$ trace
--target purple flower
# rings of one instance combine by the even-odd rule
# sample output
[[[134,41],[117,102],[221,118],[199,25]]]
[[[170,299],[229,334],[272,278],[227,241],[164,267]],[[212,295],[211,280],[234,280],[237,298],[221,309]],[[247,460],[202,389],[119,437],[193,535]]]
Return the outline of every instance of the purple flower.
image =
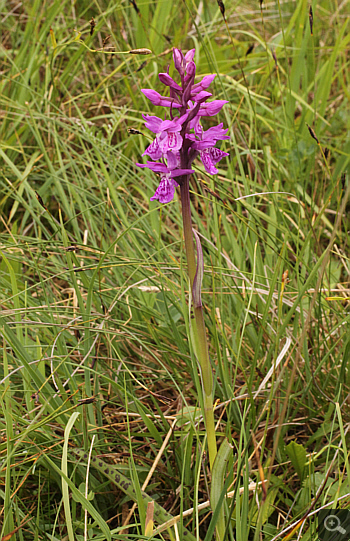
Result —
[[[194,142],[191,146],[192,149],[198,151],[201,160],[206,170],[210,174],[215,174],[219,171],[215,168],[215,164],[225,156],[228,156],[229,154],[218,149],[214,146],[218,140],[226,140],[231,138],[227,134],[228,129],[223,129],[223,125],[221,122],[219,125],[212,127],[205,131],[204,132],[198,121],[194,128],[195,134],[186,134],[186,138]]]
[[[138,166],[144,168],[146,167],[156,172],[161,174],[161,179],[158,187],[155,193],[151,198],[152,201],[157,199],[161,203],[169,203],[173,198],[175,193],[175,189],[178,185],[174,178],[175,177],[186,175],[193,173],[194,171],[190,169],[171,169],[163,163],[157,162],[148,162],[145,164],[141,164],[137,163]]]
[[[154,195],[150,199],[151,201],[158,200],[161,204],[169,203],[173,198],[175,193],[175,189],[178,185],[176,181],[167,175],[162,176],[161,180],[157,189]]]
[[[215,147],[210,147],[200,151],[200,158],[204,166],[206,171],[210,174],[217,174],[218,170],[216,169],[215,164],[219,161],[225,156],[228,156],[229,154]]]
[[[216,142],[219,140],[231,139],[227,134],[228,129],[222,129],[223,125],[221,122],[219,125],[212,127],[205,131],[204,132],[199,123],[194,127],[195,133],[186,135],[187,138],[193,141],[191,148],[199,152],[200,158],[206,170],[210,174],[217,174],[218,171],[214,165],[225,156],[230,155],[227,153],[222,151],[215,147]]]
[[[182,130],[182,125],[186,120],[188,115],[186,114],[181,117],[179,117],[171,121],[167,119],[163,121],[157,117],[152,117],[148,115],[142,115],[145,121],[145,126],[153,132],[157,134],[156,138],[142,155],[148,154],[153,159],[159,159],[164,155],[172,151],[178,151],[182,146],[183,139],[179,132]]]
[[[226,140],[231,138],[227,134],[228,129],[222,129],[224,123],[220,123],[218,126],[212,127],[205,131],[201,130],[198,130],[198,133],[192,134],[187,135],[187,138],[195,142],[192,146],[195,150],[202,150],[206,149],[215,145],[218,140]],[[202,127],[198,125],[200,128]],[[199,140],[196,139],[199,138]]]
[[[215,78],[215,74],[205,76],[200,82],[195,84],[196,66],[193,60],[195,53],[195,49],[190,50],[184,55],[180,49],[173,48],[173,55],[174,65],[180,76],[181,84],[177,83],[169,74],[169,66],[166,73],[159,73],[159,80],[170,89],[170,97],[163,96],[151,89],[141,89],[145,96],[155,105],[170,108],[170,119],[163,119],[147,115],[143,115],[146,127],[157,136],[142,155],[148,155],[153,161],[149,161],[145,164],[136,164],[141,167],[146,167],[161,175],[159,186],[151,200],[157,199],[162,203],[168,203],[173,199],[176,187],[183,182],[183,177],[193,173],[191,166],[194,159],[199,156],[208,174],[215,174],[219,171],[215,166],[222,158],[229,155],[215,147],[217,141],[230,139],[227,133],[228,129],[223,129],[223,123],[204,131],[200,121],[203,117],[216,115],[227,101],[223,100],[217,100],[207,103],[212,94],[206,90]]]

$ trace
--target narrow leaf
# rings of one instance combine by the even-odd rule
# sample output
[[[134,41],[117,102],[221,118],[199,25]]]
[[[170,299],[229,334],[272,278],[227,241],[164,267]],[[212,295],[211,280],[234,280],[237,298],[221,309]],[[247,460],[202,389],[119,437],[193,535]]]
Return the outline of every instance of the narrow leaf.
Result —
[[[72,524],[72,520],[71,516],[70,507],[68,485],[64,478],[62,476],[62,490],[64,509],[66,521],[67,530],[69,541],[74,541],[74,534]],[[66,426],[64,436],[64,442],[62,456],[61,465],[62,471],[67,477],[68,475],[67,460],[69,435],[74,423],[81,413],[78,412],[73,413]]]
[[[96,522],[105,536],[108,541],[111,541],[111,535],[110,530],[107,524],[91,503],[91,502],[84,497],[84,496],[64,472],[57,466],[55,462],[50,459],[46,454],[45,459],[49,466],[56,471],[67,484],[70,489],[75,500],[79,502],[82,505],[83,509],[87,509],[87,510],[90,515]]]
[[[50,26],[50,33],[52,45],[54,50],[57,48],[57,43],[53,29]]]
[[[195,237],[197,253],[197,265],[196,272],[193,283],[193,288],[192,293],[194,308],[198,308],[202,306],[201,295],[201,288],[203,279],[204,269],[204,265],[203,254],[199,236],[197,232],[193,229],[193,233]]]
[[[225,533],[225,525],[224,502],[222,493],[224,489],[224,477],[228,460],[233,448],[225,437],[219,449],[213,465],[211,493],[210,499],[213,512],[220,506],[216,527],[218,541],[223,541]]]

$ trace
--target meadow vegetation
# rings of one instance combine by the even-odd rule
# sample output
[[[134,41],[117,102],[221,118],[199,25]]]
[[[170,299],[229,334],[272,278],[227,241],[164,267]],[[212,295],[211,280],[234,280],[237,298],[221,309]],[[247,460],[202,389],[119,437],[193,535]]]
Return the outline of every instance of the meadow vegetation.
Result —
[[[205,266],[202,295],[213,373],[216,432],[218,443],[226,438],[232,447],[224,474],[225,487],[216,496],[226,511],[226,540],[282,539],[295,528],[291,538],[316,539],[317,513],[323,506],[348,508],[350,501],[348,446],[350,376],[349,179],[350,144],[349,1],[326,0],[226,1],[225,9],[213,0],[151,1],[0,0],[1,42],[0,115],[0,350],[0,540],[171,539],[214,539],[217,516],[208,505],[210,480],[203,417],[203,401],[197,363],[189,340],[188,288],[179,195],[165,207],[150,199],[158,185],[155,173],[135,167],[152,138],[143,125],[142,113],[161,114],[141,93],[142,87],[164,92],[157,75],[172,64],[172,47],[195,48],[197,75],[218,74],[210,89],[215,99],[229,100],[215,121],[228,126],[230,138],[219,146],[230,155],[221,161],[217,177],[208,176],[199,161],[190,182],[194,225],[201,239]],[[147,519],[147,497],[155,501],[154,526]],[[137,48],[150,48],[150,55],[122,54]]]

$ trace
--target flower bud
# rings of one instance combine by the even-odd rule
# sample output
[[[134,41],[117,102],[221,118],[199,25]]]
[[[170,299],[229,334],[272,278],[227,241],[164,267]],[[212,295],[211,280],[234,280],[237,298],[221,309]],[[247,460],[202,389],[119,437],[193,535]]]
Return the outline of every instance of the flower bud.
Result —
[[[217,76],[214,74],[210,75],[208,75],[203,78],[200,82],[194,85],[193,84],[191,96],[192,95],[193,96],[197,93],[199,92],[207,89],[215,78]]]
[[[154,105],[159,106],[178,108],[182,107],[181,106],[180,104],[176,102],[174,98],[166,97],[161,96],[159,93],[151,89],[141,89],[141,91]]]
[[[196,72],[196,66],[194,62],[192,61],[190,62],[189,62],[186,68],[186,71],[187,75],[194,77]]]
[[[195,49],[190,49],[186,54],[184,59],[186,64],[193,61],[193,60],[195,53]]]
[[[174,81],[167,73],[160,73],[159,76],[159,80],[165,85],[180,91],[182,91],[181,86]]]
[[[213,116],[219,113],[225,103],[229,103],[228,102],[227,100],[215,100],[209,103],[202,104],[198,113],[199,116]]]
[[[193,97],[193,100],[198,103],[202,103],[212,96],[211,92],[201,91]]]
[[[181,50],[174,48],[173,51],[173,58],[175,67],[181,76],[184,74],[184,67],[183,69],[184,59],[183,54],[181,51]]]

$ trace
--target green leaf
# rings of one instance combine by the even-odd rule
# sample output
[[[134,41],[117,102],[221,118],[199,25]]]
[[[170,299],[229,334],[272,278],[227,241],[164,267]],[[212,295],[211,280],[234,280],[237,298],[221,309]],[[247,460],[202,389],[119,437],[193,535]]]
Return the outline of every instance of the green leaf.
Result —
[[[62,476],[62,491],[64,508],[67,530],[69,541],[74,541],[74,535],[72,523],[71,512],[70,507],[68,485],[64,478]],[[71,416],[69,420],[65,429],[64,437],[64,441],[61,465],[62,471],[67,477],[68,473],[67,459],[69,435],[74,423],[81,413],[75,411]]]
[[[82,505],[83,509],[87,509],[87,510],[90,515],[96,522],[99,526],[105,537],[108,541],[111,541],[111,535],[110,530],[107,524],[101,516],[93,506],[82,494],[67,475],[45,454],[45,460],[48,462],[49,466],[59,474],[64,482],[68,485],[75,499]]]
[[[217,537],[220,541],[223,541],[225,532],[225,520],[224,507],[225,501],[223,500],[224,482],[224,477],[228,460],[231,453],[232,453],[233,447],[225,437],[219,449],[213,465],[211,493],[210,499],[213,512],[219,508],[216,527]]]
[[[178,420],[177,423],[177,427],[184,427],[184,425],[187,425],[186,428],[190,428],[193,423],[198,422],[198,421],[201,415],[201,411],[198,407],[192,406],[185,406],[185,407],[181,409],[179,413],[177,415]]]
[[[85,487],[85,482],[82,482],[79,486],[78,490],[84,497],[85,493],[85,491],[86,485]],[[88,495],[87,496],[87,500],[91,501],[94,499],[94,495],[95,496],[93,491],[89,491]],[[72,496],[72,497],[74,501],[79,502],[79,501],[73,493]]]
[[[265,500],[260,508],[260,510],[256,508],[251,521],[253,525],[256,525],[259,517],[259,523],[260,527],[265,524],[271,515],[275,510],[274,503],[277,495],[279,491],[279,487],[274,487],[269,489]],[[260,517],[258,516],[260,512]]]
[[[293,441],[286,447],[286,451],[301,481],[303,480],[304,471],[304,467],[306,462],[306,451],[302,445],[296,443]]]

